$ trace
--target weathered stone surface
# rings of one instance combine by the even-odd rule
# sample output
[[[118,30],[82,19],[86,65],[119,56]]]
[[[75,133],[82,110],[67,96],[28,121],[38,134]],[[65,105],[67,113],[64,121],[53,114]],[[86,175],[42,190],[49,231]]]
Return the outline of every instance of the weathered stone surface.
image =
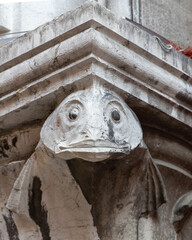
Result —
[[[143,143],[142,132],[138,119],[131,110],[117,94],[104,87],[100,82],[94,81],[91,86],[86,89],[75,92],[68,96],[50,116],[45,122],[42,128],[40,141],[35,151],[26,163],[15,183],[6,205],[9,210],[15,213],[17,218],[25,218],[33,222],[30,229],[23,227],[16,232],[21,239],[25,238],[24,232],[30,232],[35,223],[39,228],[43,239],[78,239],[98,239],[137,239],[137,225],[140,217],[155,211],[166,201],[166,194],[160,173],[155,165],[147,148]],[[70,160],[69,169],[65,160]],[[19,223],[15,217],[15,227]],[[81,174],[85,170],[85,177]]]
[[[78,80],[87,79],[88,82],[93,76],[99,78],[122,91],[122,94],[127,94],[129,100],[134,98],[133,102],[137,101],[137,109],[147,108],[150,113],[154,115],[150,109],[156,108],[162,116],[162,121],[167,124],[166,116],[171,117],[175,123],[166,127],[170,128],[174,125],[185,123],[181,130],[186,132],[187,138],[191,139],[191,101],[190,97],[191,89],[191,60],[173,50],[170,54],[164,52],[154,37],[123,19],[116,19],[113,14],[93,1],[86,4],[72,13],[68,13],[41,27],[4,47],[0,48],[1,56],[0,76],[1,80],[1,105],[0,110],[1,130],[9,129],[32,120],[43,119],[51,112],[66,92],[73,91],[73,83],[77,83]]]
[[[16,161],[18,160],[25,159],[31,155],[39,140],[40,124],[41,123],[34,123],[36,124],[31,124],[31,126],[21,127],[23,128],[19,129],[19,126],[17,130],[10,132],[4,133],[4,135],[0,137],[0,165],[6,164],[12,161]]]
[[[86,3],[78,9],[65,14],[1,48],[0,71],[0,164],[2,169],[7,169],[7,176],[0,176],[0,189],[5,192],[0,199],[2,210],[0,232],[4,239],[27,240],[46,239],[63,240],[64,237],[71,240],[88,239],[115,240],[119,239],[160,240],[170,239],[191,240],[191,216],[190,197],[187,203],[187,215],[178,206],[178,200],[190,195],[192,180],[192,132],[191,81],[192,69],[191,60],[173,50],[165,53],[155,37],[123,19],[119,18],[94,1]],[[69,141],[76,141],[78,130],[84,138],[86,127],[92,130],[88,133],[97,137],[102,135],[113,150],[109,153],[109,149],[96,145],[98,150],[88,151],[83,143],[84,152],[77,149],[69,150]],[[119,120],[119,112],[123,111],[124,122],[129,123],[121,129],[104,121],[104,116]],[[81,109],[85,109],[87,114],[76,128],[66,122],[81,113]],[[104,93],[104,89],[113,95],[110,105],[117,104],[115,108],[110,110],[104,108],[108,102],[101,100]],[[182,211],[184,222],[181,228],[176,228],[172,220],[175,211],[175,216]],[[75,96],[81,98],[80,103],[75,101],[72,109],[66,107],[66,103]],[[126,146],[115,153],[113,146],[124,141]],[[160,206],[165,199],[164,180],[168,202]],[[91,88],[93,82],[100,84],[101,88]],[[144,136],[138,123],[137,116],[144,131]],[[9,170],[16,166],[15,175]],[[141,143],[143,138],[148,148]],[[161,170],[162,180],[156,165]],[[74,134],[65,134],[66,130]],[[95,144],[92,138],[89,144]],[[130,108],[123,110],[127,104]],[[6,202],[9,210],[4,206]],[[23,159],[28,162],[19,162]],[[113,143],[113,139],[119,140]],[[134,111],[137,117],[130,110]]]

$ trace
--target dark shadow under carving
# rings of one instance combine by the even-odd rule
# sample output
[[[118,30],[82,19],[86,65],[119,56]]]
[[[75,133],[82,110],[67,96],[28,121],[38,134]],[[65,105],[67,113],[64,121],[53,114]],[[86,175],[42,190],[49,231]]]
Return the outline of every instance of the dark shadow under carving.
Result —
[[[137,150],[132,152],[127,156],[124,157],[116,156],[105,161],[92,163],[79,159],[74,159],[70,161],[67,161],[68,165],[73,176],[80,186],[85,197],[92,206],[92,212],[94,223],[97,229],[100,239],[118,239],[120,234],[124,235],[124,231],[132,231],[134,227],[136,232],[137,226],[133,224],[139,221],[139,217],[153,213],[166,200],[165,198],[163,186],[156,167],[152,163],[147,163],[149,156],[148,150],[143,149],[143,150]],[[118,219],[121,219],[122,214],[126,219],[119,222]],[[118,229],[118,231],[113,231],[113,229]],[[132,225],[126,224],[132,222]]]

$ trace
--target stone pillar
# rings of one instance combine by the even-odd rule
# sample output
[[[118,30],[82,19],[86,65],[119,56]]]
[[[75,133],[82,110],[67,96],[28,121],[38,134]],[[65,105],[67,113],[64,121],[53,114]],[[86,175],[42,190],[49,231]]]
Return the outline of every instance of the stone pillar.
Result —
[[[0,48],[0,124],[0,239],[33,240],[68,240],[127,240],[163,239],[176,240],[191,240],[192,172],[192,121],[191,95],[192,91],[191,79],[192,71],[191,60],[179,52],[162,46],[157,38],[122,18],[117,17],[103,6],[95,1],[88,1],[77,9],[66,13]]]

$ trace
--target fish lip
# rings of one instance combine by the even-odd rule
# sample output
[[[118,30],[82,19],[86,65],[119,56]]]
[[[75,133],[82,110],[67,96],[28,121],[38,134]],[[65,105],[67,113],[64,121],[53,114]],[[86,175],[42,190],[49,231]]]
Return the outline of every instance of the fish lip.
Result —
[[[122,146],[121,144],[111,143],[111,146],[110,144],[106,144],[106,141],[102,140],[97,141],[91,140],[87,140],[89,141],[83,141],[74,143],[67,146],[62,146],[62,144],[57,147],[61,150],[65,150],[80,149],[114,149],[126,149],[130,148],[130,144],[128,144],[128,143]]]
[[[107,145],[105,141],[105,145],[100,146],[98,145],[93,146],[89,144],[85,145],[85,144],[73,146],[62,146],[62,144],[56,148],[54,152],[59,156],[60,156],[66,160],[68,160],[74,158],[79,158],[83,159],[87,161],[95,162],[104,160],[108,158],[113,154],[124,154],[128,155],[130,153],[131,149],[130,145],[126,146],[125,145],[120,147],[119,145],[111,146]]]
[[[62,152],[72,152],[87,153],[85,152],[90,153],[108,153],[112,152],[111,153],[115,152],[119,153],[126,152],[130,152],[130,148],[129,146],[127,147],[123,147],[119,148],[115,147],[108,147],[110,146],[106,147],[102,146],[103,147],[74,147],[68,148],[70,147],[64,148],[66,147],[60,147],[58,152],[57,150],[57,153]]]
[[[128,145],[126,146],[121,147],[105,146],[83,146],[71,147],[67,147],[59,146],[60,151],[61,150],[66,150],[64,151],[70,150],[68,151],[75,149],[73,150],[81,149],[79,150],[88,149],[86,150],[91,149],[96,149],[94,150],[98,149],[99,151],[99,149],[118,150],[130,149],[130,146]]]
[[[65,151],[69,150],[73,150],[74,148],[74,150],[81,149],[79,150],[88,149],[86,150],[91,149],[96,149],[94,150],[99,149],[97,150],[101,149],[118,150],[129,149],[129,147],[115,148],[117,147],[75,147],[71,148],[62,148],[64,149],[59,148],[62,150],[67,150]]]

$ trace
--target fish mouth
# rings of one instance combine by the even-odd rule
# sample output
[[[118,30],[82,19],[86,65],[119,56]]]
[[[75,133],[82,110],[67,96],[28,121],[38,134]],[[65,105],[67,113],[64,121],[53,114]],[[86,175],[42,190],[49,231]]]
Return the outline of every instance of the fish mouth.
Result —
[[[128,155],[130,152],[131,148],[129,144],[123,145],[119,145],[106,141],[83,141],[79,142],[76,142],[71,144],[67,146],[61,144],[57,146],[57,149],[55,149],[55,153],[59,156],[66,160],[69,160],[74,158],[78,158],[83,159],[90,162],[96,162],[108,159],[108,158],[114,154],[124,154]]]
[[[127,143],[120,144],[120,143],[113,142],[101,140],[96,140],[98,141],[93,140],[89,140],[87,141],[81,141],[72,143],[67,146],[62,145],[62,142],[58,147],[58,149],[61,151],[72,151],[72,150],[76,152],[78,151],[83,152],[83,151],[88,152],[88,151],[99,152],[109,152],[117,150],[123,150],[130,149],[130,145]]]
[[[126,147],[128,148],[119,148],[103,147],[81,147],[83,148],[77,147],[79,148],[60,148],[60,152],[75,152],[84,153],[82,152],[87,153],[85,152],[90,153],[113,153],[118,152],[116,153],[120,152],[118,153],[126,152],[130,151],[130,148]]]
[[[119,154],[128,155],[130,152],[130,147],[128,146],[119,148],[117,147],[109,146],[105,145],[101,146],[96,144],[95,146],[89,145],[90,144],[85,144],[83,143],[82,145],[66,147],[60,146],[59,147],[55,152],[58,156],[65,160],[69,160],[74,158],[78,158],[91,162],[97,162],[102,161],[107,159],[114,154]]]

